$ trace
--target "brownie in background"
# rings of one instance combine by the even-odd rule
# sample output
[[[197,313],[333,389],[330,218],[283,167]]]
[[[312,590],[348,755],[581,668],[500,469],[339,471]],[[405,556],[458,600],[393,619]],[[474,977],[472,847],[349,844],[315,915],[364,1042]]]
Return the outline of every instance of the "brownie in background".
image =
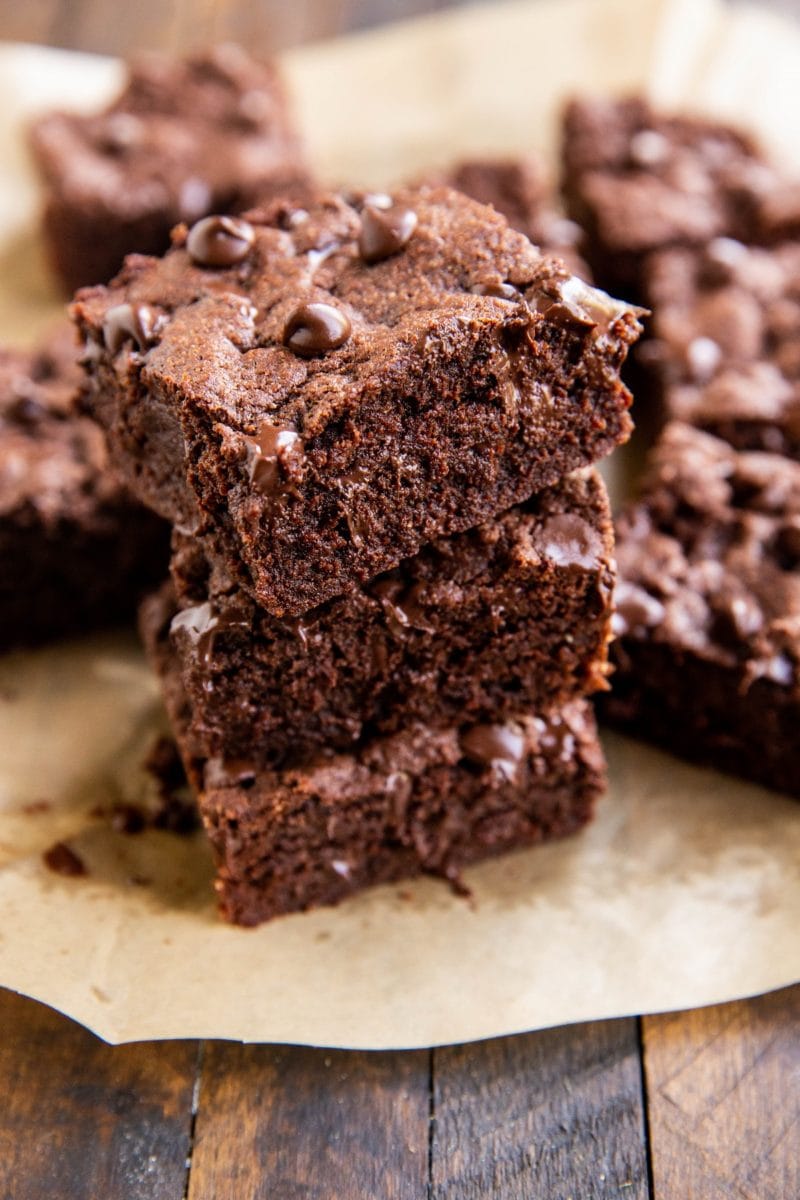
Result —
[[[168,529],[166,524],[132,499],[110,466],[103,432],[92,420],[76,411],[76,399],[82,381],[72,327],[65,322],[38,350],[0,350],[0,650],[132,620],[139,600],[164,574],[168,559]]]
[[[153,54],[132,62],[123,92],[105,111],[90,116],[60,112],[41,117],[31,129],[32,150],[46,187],[44,231],[53,266],[69,294],[82,285],[105,282],[115,274],[128,252],[161,253],[168,247],[170,228],[182,221],[192,222],[211,212],[238,212],[266,196],[306,183],[307,173],[277,68],[233,45],[224,45],[181,60]]]
[[[800,797],[800,464],[775,454],[736,450],[722,440],[678,422],[668,425],[651,453],[639,500],[625,510],[618,522],[617,554],[620,578],[616,595],[613,690],[603,699],[603,712],[615,723],[684,756]]]
[[[620,100],[587,98],[573,100],[564,112],[563,181],[567,212],[585,231],[584,252],[599,284],[629,298],[649,304],[645,273],[649,253],[671,247],[701,246],[720,236],[759,241],[766,233],[764,216],[770,194],[778,185],[778,177],[753,139],[741,131],[708,119],[658,113],[642,96]],[[773,218],[773,237],[778,227],[778,215]]]

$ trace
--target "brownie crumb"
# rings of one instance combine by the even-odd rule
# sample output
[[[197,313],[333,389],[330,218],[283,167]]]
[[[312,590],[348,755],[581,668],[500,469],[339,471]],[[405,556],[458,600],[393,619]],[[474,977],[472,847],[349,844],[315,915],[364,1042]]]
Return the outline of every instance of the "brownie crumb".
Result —
[[[43,860],[48,869],[57,874],[70,877],[87,876],[87,869],[83,861],[76,852],[63,842],[57,842],[42,854]]]

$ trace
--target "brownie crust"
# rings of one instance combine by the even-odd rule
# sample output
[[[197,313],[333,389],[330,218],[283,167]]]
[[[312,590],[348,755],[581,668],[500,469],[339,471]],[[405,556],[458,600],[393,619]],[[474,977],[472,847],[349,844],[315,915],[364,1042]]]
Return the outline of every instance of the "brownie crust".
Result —
[[[583,230],[560,210],[553,189],[549,187],[540,164],[532,155],[520,158],[485,158],[464,160],[426,181],[451,186],[483,204],[490,205],[507,219],[510,225],[524,234],[545,253],[558,257],[572,273],[587,281],[591,281],[591,272],[581,253]]]
[[[161,253],[168,248],[170,229],[179,221],[194,221],[210,212],[234,212],[308,181],[279,75],[272,64],[252,58],[235,45],[221,45],[206,53],[179,60],[151,54],[132,62],[124,91],[104,112],[90,115],[56,112],[39,119],[31,129],[31,145],[47,190],[43,227],[54,268],[70,294],[80,286],[108,281],[120,267],[127,252]]]
[[[612,691],[603,700],[603,712],[614,722],[687,757],[800,796],[800,532],[800,465],[780,456],[758,452],[737,452],[722,440],[679,423],[668,424],[650,456],[641,499],[624,512],[618,523],[617,555],[620,575],[614,624],[619,640],[611,645],[615,669]]]
[[[640,329],[637,312],[570,276],[490,210],[448,189],[423,189],[353,202],[324,196],[301,210],[280,204],[249,215],[245,228],[213,227],[230,266],[200,266],[218,253],[206,227],[178,233],[174,248],[162,261],[132,256],[112,287],[83,291],[73,308],[87,346],[92,408],[108,432],[115,461],[138,496],[178,526],[191,531],[263,608],[275,616],[297,616],[397,565],[432,539],[478,525],[570,472],[594,462],[628,437],[630,395],[619,379],[620,366]]]
[[[436,731],[419,724],[388,738],[366,741],[350,754],[327,755],[292,769],[265,771],[248,761],[208,758],[182,687],[180,673],[167,636],[161,597],[156,597],[143,607],[143,625],[148,649],[160,675],[166,704],[188,772],[197,789],[199,809],[217,861],[216,889],[222,917],[240,925],[254,925],[282,914],[335,903],[366,887],[429,872],[459,883],[459,871],[468,863],[513,849],[575,832],[589,820],[606,783],[605,766],[590,705],[580,700],[547,717],[520,715],[507,722]]]

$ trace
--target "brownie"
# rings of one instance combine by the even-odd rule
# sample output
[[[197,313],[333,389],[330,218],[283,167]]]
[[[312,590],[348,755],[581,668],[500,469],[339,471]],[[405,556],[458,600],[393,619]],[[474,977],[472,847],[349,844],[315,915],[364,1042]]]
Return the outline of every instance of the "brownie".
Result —
[[[709,119],[658,113],[643,97],[621,99],[574,99],[565,110],[563,156],[565,197],[569,215],[586,231],[584,252],[597,279],[605,286],[650,303],[643,285],[642,269],[648,253],[668,247],[702,245],[721,235],[756,241],[763,208],[778,179],[752,139],[742,132]]]
[[[172,623],[171,644],[192,709],[210,754],[255,758],[275,766],[302,760],[324,749],[349,750],[359,738],[389,735],[415,722],[435,727],[499,719],[520,709],[544,711],[604,686],[613,584],[613,534],[604,485],[595,471],[572,477],[474,530],[437,540],[391,571],[301,617],[287,620],[273,617],[254,605],[218,565],[210,566],[195,538],[175,535],[172,570],[182,608]]]
[[[104,435],[92,420],[75,412],[76,395],[82,380],[73,328],[65,322],[39,350],[0,349],[0,650],[132,619],[140,596],[162,578],[168,561],[168,530],[167,525],[132,499],[109,467]]]
[[[619,639],[611,649],[617,672],[603,709],[613,721],[679,754],[800,796],[800,465],[781,456],[757,451],[736,451],[721,439],[677,422],[668,425],[651,453],[640,498],[619,518],[617,550],[620,577],[614,622]]]
[[[389,737],[364,741],[347,754],[322,754],[296,767],[270,771],[247,761],[209,757],[196,726],[167,633],[172,606],[163,593],[147,602],[143,611],[144,638],[161,677],[166,704],[189,775],[197,787],[200,812],[215,855],[217,871],[216,885],[221,913],[229,921],[249,926],[282,914],[339,901],[365,887],[428,872],[444,876],[459,886],[459,872],[465,864],[508,850],[575,832],[590,819],[596,799],[605,787],[605,767],[590,705],[578,700],[545,717],[523,714],[504,722],[438,730],[417,723]]]
[[[800,242],[790,242],[767,249],[750,246],[729,238],[716,238],[701,250],[675,249],[655,254],[648,266],[648,293],[653,304],[652,339],[648,342],[646,360],[655,383],[664,416],[690,423],[728,440],[738,449],[760,449],[800,458]]]
[[[522,158],[466,159],[428,181],[451,186],[480,202],[491,206],[504,215],[512,227],[522,232],[545,252],[559,257],[573,273],[586,280],[590,280],[590,269],[581,256],[582,229],[561,212],[537,159],[527,156]]]
[[[252,57],[231,44],[181,60],[151,54],[132,63],[124,90],[105,111],[91,115],[57,112],[39,119],[31,130],[32,149],[46,187],[44,230],[54,268],[70,293],[80,286],[107,281],[119,269],[127,252],[160,253],[168,248],[170,228],[180,221],[194,221],[210,212],[233,212],[305,180],[305,170],[280,79],[273,64]]]
[[[621,365],[640,328],[636,311],[581,282],[538,251],[499,215],[451,189],[421,189],[356,201],[324,196],[299,211],[279,202],[238,222],[212,218],[176,234],[174,249],[162,260],[132,256],[112,287],[82,291],[73,309],[86,343],[93,410],[109,434],[114,459],[137,495],[178,526],[191,531],[268,613],[298,615],[391,568],[435,538],[475,526],[607,453],[630,435],[629,393],[618,377]]]

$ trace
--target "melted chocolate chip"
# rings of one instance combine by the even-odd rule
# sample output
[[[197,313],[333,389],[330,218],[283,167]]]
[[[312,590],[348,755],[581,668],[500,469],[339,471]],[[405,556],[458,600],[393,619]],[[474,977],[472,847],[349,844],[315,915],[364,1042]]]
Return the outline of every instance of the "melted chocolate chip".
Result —
[[[251,444],[254,450],[250,466],[250,477],[256,491],[261,495],[272,496],[285,488],[284,478],[299,479],[304,461],[303,445],[299,435],[293,430],[276,426],[265,420],[261,425],[256,439]]]
[[[158,314],[149,306],[144,304],[133,306],[127,302],[107,310],[102,325],[103,339],[107,350],[113,357],[121,350],[126,341],[133,341],[138,351],[143,351],[155,340],[158,322]]]
[[[62,842],[57,842],[44,853],[43,857],[44,863],[50,871],[64,876],[73,877],[85,876],[87,872],[84,862],[69,846]]]
[[[435,633],[435,628],[426,617],[422,601],[423,597],[422,585],[418,583],[404,590],[398,580],[389,578],[379,581],[373,588],[373,592],[383,608],[387,627],[394,637],[400,639],[406,635],[409,629],[416,629],[429,633]]]
[[[363,260],[368,264],[377,263],[401,251],[407,245],[417,226],[418,220],[417,215],[413,210],[396,206],[386,209],[377,207],[373,204],[366,204],[361,215],[361,227],[358,239],[358,249]]]
[[[316,302],[303,305],[294,311],[286,325],[283,336],[283,342],[285,346],[301,357],[313,357],[340,347],[346,342],[351,333],[351,325],[347,315],[331,305]]]
[[[521,299],[520,291],[509,283],[501,281],[479,281],[470,288],[470,292],[475,295],[484,296],[515,302]]]
[[[216,639],[222,633],[250,629],[252,625],[250,615],[245,608],[240,609],[233,606],[223,615],[215,614],[209,601],[183,610],[173,618],[170,629],[171,633],[184,629],[195,648],[202,667],[206,668],[211,665]]]
[[[536,531],[534,535],[534,543],[545,555],[560,566],[578,566],[588,569],[596,568],[602,553],[602,541],[597,531],[584,519],[574,514],[564,513],[548,517]]]
[[[483,766],[493,766],[509,779],[513,779],[525,755],[525,738],[517,728],[510,724],[498,725],[475,725],[460,735],[460,746],[463,753],[469,760]]]
[[[255,241],[255,231],[252,225],[240,218],[225,216],[208,216],[195,224],[188,233],[186,248],[193,261],[200,266],[213,267],[230,267],[244,260],[250,251]]]

